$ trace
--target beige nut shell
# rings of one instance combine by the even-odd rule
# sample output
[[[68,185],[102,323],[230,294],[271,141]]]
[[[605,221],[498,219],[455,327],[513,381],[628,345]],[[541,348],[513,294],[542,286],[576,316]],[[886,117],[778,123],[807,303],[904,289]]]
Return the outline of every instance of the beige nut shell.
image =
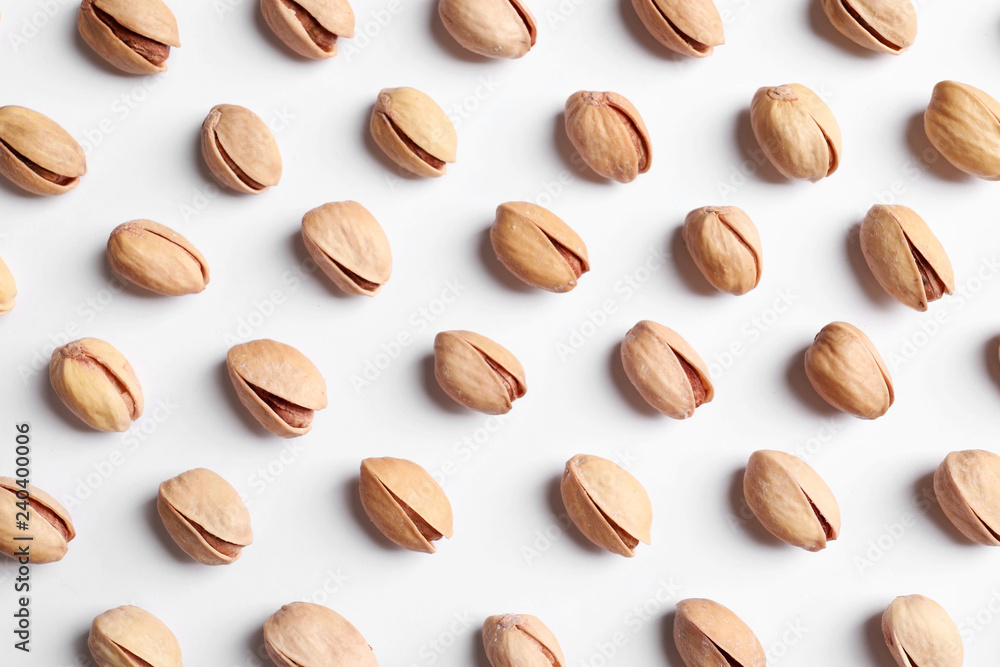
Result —
[[[327,607],[307,602],[295,602],[284,605],[267,619],[264,625],[265,648],[269,656],[278,667],[308,667],[324,665],[341,665],[345,667],[378,667],[373,651],[359,631],[345,618]]]
[[[29,544],[31,564],[44,564],[61,560],[68,552],[68,543],[75,538],[76,532],[69,512],[52,496],[43,490],[30,484],[23,488],[16,479],[9,477],[0,477],[0,554],[16,560],[20,548]],[[25,501],[17,495],[27,492],[28,511],[27,530],[17,529],[17,522],[24,519],[19,514],[25,511],[17,505]],[[30,543],[19,538],[31,537]]]
[[[868,336],[856,327],[844,322],[834,322],[825,326],[817,335],[805,354],[805,369],[808,379],[818,394],[832,406],[842,411],[863,419],[875,419],[885,414],[894,402],[894,388],[890,374],[881,356]]]
[[[201,148],[203,157],[211,172],[220,183],[235,191],[250,194],[260,194],[279,183],[282,175],[282,161],[279,148],[273,134],[263,119],[249,109],[238,105],[223,104],[213,107],[203,123],[201,137]]]
[[[482,625],[482,639],[487,659],[492,667],[566,667],[567,663],[561,648],[554,634],[541,620],[531,614],[503,614],[488,617]]]
[[[389,241],[377,220],[363,205],[354,201],[328,203],[308,211],[302,218],[302,238],[309,254],[328,278],[346,294],[374,296],[391,277],[392,267],[392,256]]]
[[[455,128],[445,111],[425,93],[410,87],[381,89],[370,120],[370,131],[374,140],[390,159],[398,165],[416,175],[426,177],[436,177],[444,175],[447,171],[446,164],[456,162],[457,136]]]
[[[168,6],[161,0],[83,0],[78,17],[78,29],[85,42],[98,54],[114,67],[131,74],[151,74],[167,71],[166,63],[157,65],[141,55],[120,39],[108,25],[104,23],[94,10],[94,6],[106,13],[126,29],[136,34],[169,47],[181,47],[176,19]]]
[[[712,0],[632,0],[633,6],[643,24],[655,39],[670,50],[683,55],[699,58],[712,55],[714,47],[724,44],[724,29],[722,19]]]
[[[0,172],[13,183],[27,192],[40,195],[62,195],[78,186],[81,177],[87,173],[86,157],[82,146],[59,124],[39,112],[19,106],[0,106]]]
[[[912,0],[822,0],[822,6],[827,16],[836,29],[856,44],[873,51],[897,55],[906,51],[915,41],[917,34],[917,15]]]
[[[935,601],[922,595],[909,595],[895,598],[884,613],[882,619],[883,636],[894,659],[900,667],[959,667],[963,666],[964,652],[960,631],[943,607]]]
[[[12,273],[6,263],[0,257],[0,315],[8,314],[14,308],[17,291],[16,283]]]
[[[326,59],[336,55],[339,37],[350,38],[354,36],[355,24],[355,15],[348,0],[300,0],[296,3],[307,16],[300,16],[297,10],[283,0],[261,0],[260,7],[265,21],[278,38],[289,48],[300,56],[311,59]],[[325,32],[322,39],[330,41],[328,46],[322,45],[309,31],[316,33]]]
[[[652,148],[648,131],[639,112],[625,97],[613,92],[578,91],[569,97],[565,106],[565,126],[568,138],[588,166],[601,176],[623,183],[632,182],[638,175],[649,171],[652,159]]]
[[[762,87],[754,94],[750,110],[752,130],[761,148],[775,168],[785,177],[791,179],[806,179],[814,182],[833,174],[838,168],[842,151],[842,141],[840,128],[830,108],[812,91],[799,83],[772,87]]]
[[[99,615],[93,620],[88,639],[88,647],[98,667],[132,667],[137,664],[137,658],[146,664],[155,667],[182,667],[182,655],[180,646],[174,634],[161,620],[149,612],[137,606],[126,605],[109,610]]]
[[[711,206],[692,210],[686,218],[682,233],[683,239],[696,265],[709,283],[720,291],[736,295],[745,294],[758,285],[762,274],[762,249],[758,230],[750,218],[743,210],[733,206],[715,207]]]
[[[955,167],[969,174],[988,180],[1000,180],[1000,103],[985,92],[972,86],[954,81],[942,81],[935,85],[930,102],[924,114],[924,125],[927,136],[936,149]]]
[[[435,377],[444,392],[457,402],[467,408],[488,414],[506,414],[512,407],[512,402],[526,394],[526,376],[522,365],[511,352],[494,341],[474,332],[456,330],[437,333],[434,345],[434,367]],[[504,381],[501,371],[508,376],[509,384]]]
[[[950,452],[937,469],[934,476],[934,488],[936,497],[944,513],[963,535],[977,543],[989,546],[1000,546],[1000,455],[984,450],[968,450]]]
[[[766,667],[766,653],[753,631],[734,613],[726,607],[712,600],[695,598],[683,600],[678,603],[673,630],[674,641],[686,667],[725,667],[731,665],[742,667]]]
[[[536,42],[537,32],[535,19],[521,0],[439,0],[438,11],[444,27],[458,43],[468,50],[481,56],[493,58],[519,58],[525,55]]]
[[[204,290],[211,278],[207,261],[198,249],[184,237],[168,227],[149,220],[134,220],[118,226],[111,232],[107,246],[107,259],[112,269],[121,277],[138,286],[158,294],[176,296],[198,293]]]
[[[121,353],[107,342],[94,338],[84,338],[55,349],[51,357],[49,376],[52,387],[67,408],[76,416],[96,430],[125,432],[130,427],[131,423],[142,415],[144,404],[142,389],[133,368]]]
[[[436,550],[433,542],[443,537],[451,539],[453,532],[453,517],[451,505],[442,488],[427,471],[414,462],[403,459],[386,457],[364,459],[361,464],[360,491],[362,505],[367,515],[381,532],[394,543],[409,550],[433,554]]]
[[[490,230],[491,243],[498,260],[514,275],[527,284],[552,292],[567,292],[576,287],[578,278],[590,269],[587,247],[577,233],[551,211],[530,202],[507,202],[497,206],[495,222]]]

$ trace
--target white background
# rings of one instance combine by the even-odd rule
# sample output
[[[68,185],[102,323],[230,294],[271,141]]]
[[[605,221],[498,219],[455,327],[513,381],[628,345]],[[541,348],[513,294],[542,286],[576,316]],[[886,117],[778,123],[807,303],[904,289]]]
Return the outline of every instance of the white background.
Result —
[[[0,665],[90,665],[85,644],[91,618],[110,607],[135,602],[156,614],[176,632],[190,666],[258,665],[265,617],[293,599],[324,601],[360,628],[384,666],[485,666],[478,626],[490,613],[533,612],[553,628],[572,666],[681,664],[669,637],[676,600],[708,596],[731,607],[755,630],[776,665],[892,665],[877,621],[894,596],[919,592],[938,600],[963,628],[968,666],[994,664],[1000,648],[1000,551],[966,543],[932,502],[931,474],[950,449],[995,447],[1000,399],[997,185],[964,177],[929,148],[920,117],[935,82],[951,77],[999,95],[1000,11],[992,3],[920,1],[920,34],[912,51],[899,57],[868,54],[838,35],[813,1],[720,0],[728,43],[702,62],[671,56],[646,34],[626,0],[535,0],[539,43],[522,61],[482,62],[452,43],[428,0],[366,0],[355,5],[359,36],[333,60],[313,63],[295,58],[269,33],[253,0],[174,1],[183,47],[171,53],[168,75],[129,78],[108,69],[77,36],[75,4],[61,0],[5,2],[0,30],[0,103],[26,105],[54,118],[88,146],[89,173],[76,191],[58,198],[29,198],[0,182],[0,250],[21,291],[14,312],[0,319],[1,472],[13,472],[14,423],[31,422],[34,482],[69,504],[78,534],[63,562],[32,569],[33,651],[29,658],[12,651],[13,563],[0,563]],[[237,402],[224,370],[225,353],[235,339],[270,337],[295,345],[317,363],[327,379],[330,402],[307,437],[287,442],[261,431]],[[909,204],[925,218],[949,252],[961,292],[919,315],[881,294],[860,257],[855,230],[865,210],[879,199]],[[750,452],[770,447],[804,455],[836,492],[843,512],[842,538],[817,555],[774,542],[745,511],[740,476]],[[623,461],[648,489],[655,509],[651,544],[630,560],[596,551],[562,524],[558,482],[565,460],[581,451]],[[747,106],[758,86],[802,82],[827,98],[844,132],[841,170],[818,184],[784,182],[769,165],[757,165]],[[440,473],[455,511],[455,536],[430,557],[397,549],[375,532],[360,509],[355,482],[362,457],[404,456]],[[192,562],[170,542],[154,510],[158,483],[198,465],[218,471],[248,498],[256,541],[234,566],[211,568]],[[47,382],[47,359],[55,342],[87,335],[107,339],[130,359],[145,390],[147,413],[127,435],[89,432],[58,403]],[[555,295],[520,287],[493,258],[487,235],[497,203],[518,198],[544,203],[576,229],[588,244],[593,269],[571,294]],[[395,255],[392,281],[374,299],[341,297],[309,264],[298,234],[302,214],[315,205],[345,199],[361,200],[384,225]],[[714,368],[717,398],[683,423],[650,413],[623,376],[617,354],[624,331],[645,317],[678,329]],[[840,318],[868,332],[892,369],[898,400],[884,418],[867,423],[830,411],[813,393],[802,372],[802,353],[820,327]],[[642,112],[654,145],[653,169],[629,185],[601,182],[579,167],[560,127],[564,100],[578,89],[618,91]],[[460,160],[439,180],[401,179],[367,136],[368,115],[379,88],[404,85],[424,89],[456,118]],[[453,327],[477,330],[513,350],[526,367],[529,392],[502,421],[455,407],[436,387],[430,369],[433,334]],[[186,235],[209,259],[213,281],[201,295],[160,299],[119,287],[103,256],[110,229],[133,218],[152,218]],[[286,168],[281,185],[257,198],[218,191],[197,151],[200,125],[211,106],[245,104],[274,125]],[[764,244],[765,269],[760,287],[742,298],[713,293],[696,271],[677,234],[687,211],[706,204],[739,204],[756,220]],[[353,383],[371,362],[384,367],[360,390]],[[402,335],[396,358],[378,356]],[[458,285],[453,304],[438,299]]]

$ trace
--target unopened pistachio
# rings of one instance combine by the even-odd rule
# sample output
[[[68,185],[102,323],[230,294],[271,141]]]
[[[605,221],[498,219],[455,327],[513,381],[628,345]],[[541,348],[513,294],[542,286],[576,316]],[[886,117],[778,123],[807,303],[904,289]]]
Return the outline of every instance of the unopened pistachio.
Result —
[[[706,599],[687,599],[678,603],[673,630],[675,644],[686,667],[766,667],[766,653],[753,631],[730,609],[714,601]]]
[[[557,639],[545,624],[535,616],[527,614],[503,614],[488,617],[482,625],[482,639],[486,655],[491,667],[566,667],[567,663]]]
[[[637,109],[624,97],[612,92],[578,91],[568,98],[565,108],[565,126],[568,137],[586,164],[601,176],[623,183],[632,182],[638,175],[649,171],[652,157],[652,147],[647,129]]]
[[[447,171],[446,164],[456,162],[457,135],[453,124],[444,110],[425,93],[408,87],[382,89],[379,94],[370,121],[370,131],[376,143],[392,161],[401,167],[419,176],[436,177],[444,175]]]
[[[259,194],[278,184],[282,173],[282,160],[276,140],[265,122],[257,114],[242,106],[224,104],[213,107],[203,123],[201,135],[201,151],[207,166],[220,183],[238,192],[253,194]]]
[[[788,179],[807,179],[814,182],[833,174],[838,168],[842,151],[841,131],[833,113],[823,100],[807,87],[797,84],[759,88],[752,101],[750,113],[753,132],[762,150],[777,170]]]
[[[675,419],[683,419],[691,417],[699,406],[714,399],[714,389],[707,365],[692,347],[675,331],[650,320],[642,320],[627,332],[621,346],[621,358],[625,373],[645,401],[660,412]]]
[[[744,493],[747,504],[766,530],[782,541],[809,551],[823,550],[829,541],[837,539],[840,531],[841,520],[839,506],[833,493],[813,468],[797,457],[780,451],[758,450],[751,455],[744,476]]]
[[[144,404],[142,389],[133,368],[121,353],[107,342],[96,338],[83,338],[57,348],[51,355],[49,373],[51,385],[58,396],[71,412],[91,427],[98,430],[124,432],[130,427],[131,423],[142,415]]]
[[[875,204],[868,212],[860,228],[861,249],[868,265],[876,279],[886,292],[901,303],[919,311],[926,311],[929,303],[954,292],[955,286],[952,265],[943,247],[922,218],[913,210],[905,206]]]
[[[52,496],[39,488],[10,477],[0,477],[0,554],[16,560],[26,547],[32,564],[44,564],[61,560],[67,552],[69,543],[76,535],[69,512]],[[27,525],[23,530],[17,526],[22,522]]]
[[[652,518],[652,505],[647,493],[639,481],[623,468],[611,461],[600,457],[580,454],[573,457],[566,464],[560,487],[562,499],[569,517],[581,532],[594,544],[610,552],[632,558],[639,543],[650,544],[650,533]]]
[[[175,16],[162,0],[83,0],[78,17],[78,29],[86,43],[99,55],[116,68],[131,74],[150,74],[167,71],[166,62],[170,54],[170,47],[181,47]]]
[[[984,450],[967,450],[950,452],[936,471],[934,477],[935,495],[944,513],[963,535],[977,543],[989,546],[1000,546],[1000,455]]]
[[[76,187],[87,170],[85,154],[79,143],[64,129],[54,121],[38,112],[19,106],[0,107],[0,172],[15,185],[28,192],[41,195],[55,195],[62,194]]]
[[[197,293],[204,290],[210,279],[209,267],[204,257],[187,239],[171,229],[153,221],[139,219],[118,226],[111,232],[107,246],[107,258],[112,269],[121,277],[136,285],[159,294],[176,296]]]
[[[525,395],[527,389],[524,368],[512,353],[492,340],[474,332],[457,330],[438,333],[434,343],[434,370],[437,381],[446,394],[465,407],[488,414],[504,414],[510,411],[513,401]]]
[[[367,515],[381,532],[394,543],[406,549],[433,554],[436,550],[433,542],[443,538],[451,538],[453,533],[453,521],[452,508],[444,491],[428,472],[417,464],[409,460],[385,457],[364,459],[361,464],[360,491],[362,505]]]
[[[882,616],[882,629],[884,638],[889,650],[899,667],[962,667],[964,652],[960,631],[943,607],[933,600],[922,595],[909,595],[895,598]]]
[[[722,19],[712,0],[632,0],[632,4],[645,27],[657,41],[676,53],[693,57],[706,57],[713,53],[714,47],[724,44],[724,31]]]
[[[924,114],[925,131],[931,143],[953,166],[966,173],[988,180],[1000,180],[1000,103],[985,92],[969,85],[952,81],[943,81],[934,86],[930,102]]]
[[[374,296],[390,278],[392,269],[392,257],[388,239],[375,217],[362,205],[354,201],[343,201],[324,204],[307,212],[302,219],[302,236],[306,249],[322,271],[335,285],[348,294]]]
[[[140,607],[128,605],[112,609],[101,614],[93,620],[88,640],[88,646],[92,656],[99,667],[182,667],[181,648],[174,634],[160,619]]]
[[[339,37],[350,38],[354,37],[355,17],[348,0],[261,0],[261,10],[266,22],[278,38],[293,51],[306,58],[315,59],[331,58],[337,54],[337,45]]]
[[[762,271],[762,247],[757,228],[745,212],[734,206],[704,207],[691,211],[686,218],[682,233],[684,241],[695,263],[708,282],[718,290],[736,295],[746,294],[759,284]]]
[[[528,8],[519,0],[439,0],[438,11],[444,27],[458,43],[471,52],[490,58],[519,58],[525,55],[536,42],[536,22]]]
[[[269,656],[278,667],[328,667],[334,665],[345,667],[378,667],[372,648],[357,629],[341,615],[326,607],[308,602],[294,602],[283,606],[266,620],[264,627],[265,648]]]
[[[897,55],[903,53],[914,43],[917,33],[917,15],[911,0],[822,0],[822,6],[831,23],[844,35],[857,44],[873,51]]]
[[[834,322],[825,326],[817,335],[805,354],[805,371],[810,382],[818,394],[832,406],[842,411],[863,419],[875,419],[885,414],[894,401],[893,383],[886,365],[871,340],[859,329],[845,322]]]
[[[583,241],[572,228],[549,210],[530,202],[506,202],[497,207],[495,221],[490,231],[490,239],[498,260],[519,279],[530,285],[553,292],[565,292],[573,289],[577,284],[577,279],[590,269],[587,250]]]
[[[259,424],[272,433],[287,438],[304,435],[311,430],[315,411],[327,407],[326,383],[318,368],[303,354],[292,346],[269,339],[258,339],[232,347],[227,354],[227,369],[239,399]]]
[[[13,276],[5,262],[0,257],[0,315],[7,314],[14,308],[17,291],[16,284]]]

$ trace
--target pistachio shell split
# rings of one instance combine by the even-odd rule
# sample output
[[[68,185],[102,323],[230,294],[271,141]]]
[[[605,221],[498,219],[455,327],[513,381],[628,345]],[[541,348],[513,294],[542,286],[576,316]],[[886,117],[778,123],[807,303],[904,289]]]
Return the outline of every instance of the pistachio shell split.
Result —
[[[283,606],[266,620],[264,627],[265,647],[268,655],[277,667],[328,667],[334,665],[341,667],[378,667],[373,651],[359,631],[341,615],[324,606],[305,602],[294,602]]]
[[[248,109],[237,105],[222,104],[213,107],[203,123],[201,135],[201,147],[203,158],[216,179],[225,186],[238,192],[250,194],[259,194],[278,184],[282,174],[282,160],[276,140],[264,120]]]
[[[766,653],[753,631],[734,613],[723,605],[709,599],[687,599],[678,603],[673,632],[675,644],[686,667],[766,667]]]
[[[0,257],[0,315],[8,314],[14,308],[17,291],[15,280],[6,263]]]
[[[925,131],[931,143],[953,166],[966,173],[988,180],[1000,180],[1000,103],[985,92],[969,85],[952,81],[943,81],[934,86],[930,102],[924,114]]]
[[[565,108],[565,126],[568,137],[586,164],[599,175],[623,183],[631,182],[640,174],[647,172],[651,166],[652,149],[648,131],[637,109],[624,97],[612,92],[579,91],[568,97]]]
[[[64,129],[54,121],[38,112],[19,106],[0,107],[0,173],[17,186],[30,193],[41,195],[59,195],[75,188],[87,170],[85,154],[79,143]]]
[[[364,459],[361,464],[360,491],[362,505],[367,515],[381,532],[394,543],[409,550],[433,554],[436,550],[433,542],[443,537],[451,539],[453,532],[453,519],[451,506],[443,490],[428,472],[412,461],[389,457]]]
[[[50,360],[50,382],[57,395],[72,413],[96,430],[124,432],[143,413],[144,401],[142,390],[133,368],[122,354],[107,342],[94,338],[84,338],[67,344],[54,350]]]
[[[121,277],[138,286],[159,294],[177,296],[197,293],[204,290],[210,279],[209,267],[205,258],[186,238],[164,225],[148,220],[134,220],[118,226],[111,232],[107,246],[107,258],[112,269]]]
[[[756,226],[745,212],[734,206],[703,207],[690,212],[686,218],[682,233],[685,244],[698,268],[712,286],[721,291],[736,295],[745,294],[758,285],[762,274],[762,251],[760,238]]]
[[[355,16],[348,0],[261,0],[261,11],[265,21],[278,38],[290,49],[301,56],[311,59],[324,59],[337,55],[337,44],[340,37],[350,38],[354,36]]]
[[[170,54],[170,47],[181,47],[176,19],[167,5],[161,0],[83,0],[78,17],[78,29],[85,42],[99,55],[113,66],[125,72],[135,74],[150,74],[167,71],[166,62]]]
[[[446,164],[456,162],[457,136],[454,126],[445,111],[426,94],[413,88],[402,87],[385,89],[379,93],[370,121],[370,131],[375,142],[396,164],[418,176],[434,177],[443,176],[447,172]]]
[[[822,6],[827,16],[836,29],[856,44],[873,51],[897,55],[903,53],[914,43],[917,33],[917,14],[911,0],[822,0]]]
[[[483,624],[482,637],[485,652],[491,667],[566,667],[567,663],[556,637],[537,617],[527,614],[502,614],[488,617]]]
[[[159,618],[139,607],[129,605],[115,608],[98,615],[93,621],[88,639],[88,646],[92,656],[99,667],[182,667],[181,648],[174,634]]]
[[[832,111],[813,91],[799,84],[759,88],[752,101],[750,112],[753,132],[762,150],[777,170],[788,179],[807,179],[814,182],[833,174],[838,168],[842,151],[841,131]]]
[[[471,52],[490,58],[521,58],[535,45],[537,33],[535,19],[525,5],[519,0],[440,0],[438,6],[439,15],[445,28],[458,43]]]
[[[643,24],[655,39],[670,50],[683,55],[699,58],[711,55],[714,51],[714,47],[724,44],[724,29],[721,17],[712,0],[632,0],[633,6]]]
[[[527,202],[507,202],[497,207],[494,225],[490,228],[490,239],[497,258],[511,273],[527,284],[552,292],[565,292],[573,289],[577,284],[577,280],[590,269],[587,248],[576,232],[557,216],[543,207]]]
[[[392,269],[392,259],[389,241],[375,217],[362,205],[354,201],[344,201],[324,204],[307,212],[302,219],[302,237],[307,250],[324,274],[346,294],[374,296],[390,278]]]
[[[899,667],[959,667],[963,666],[964,652],[960,631],[943,607],[933,600],[922,595],[909,595],[895,598],[882,616],[882,632],[888,648]]]
[[[437,381],[446,394],[460,404],[470,409],[489,414],[504,414],[510,411],[513,401],[525,395],[527,389],[524,368],[512,353],[492,340],[474,332],[457,330],[442,332],[436,335],[434,346],[434,370]]]
[[[76,535],[69,512],[53,497],[41,489],[30,484],[21,484],[16,478],[0,477],[0,555],[17,560],[27,547],[31,564],[44,564],[61,560],[67,552],[69,543]],[[18,528],[18,521],[24,521],[28,526],[23,530]]]
[[[842,411],[863,419],[875,419],[885,414],[894,402],[894,391],[892,379],[881,356],[868,336],[854,326],[844,322],[834,322],[824,327],[817,335],[805,355],[805,371],[810,382],[819,395],[832,406]]]
[[[984,450],[951,451],[936,471],[934,477],[935,495],[944,513],[962,534],[976,543],[989,546],[1000,546],[1000,455]]]

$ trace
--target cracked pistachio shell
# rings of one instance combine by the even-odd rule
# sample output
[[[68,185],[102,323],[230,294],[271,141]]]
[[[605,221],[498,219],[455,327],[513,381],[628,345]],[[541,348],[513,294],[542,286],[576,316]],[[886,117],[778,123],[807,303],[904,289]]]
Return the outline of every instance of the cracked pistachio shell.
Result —
[[[125,432],[142,414],[144,406],[142,389],[133,368],[122,354],[107,342],[94,338],[84,338],[55,349],[50,360],[50,382],[55,392],[67,408],[81,420],[96,430]]]
[[[943,81],[934,86],[930,102],[924,114],[924,125],[926,134],[933,145],[953,166],[966,173],[988,180],[1000,180],[1000,103],[985,92],[969,85],[952,81]]]
[[[691,417],[699,406],[714,399],[714,389],[707,365],[692,347],[675,331],[650,320],[642,320],[626,333],[621,348],[622,363],[626,374],[641,396],[656,410],[675,419],[683,419]]]
[[[135,74],[152,74],[167,71],[166,62],[170,54],[170,47],[181,47],[175,15],[162,0],[83,0],[78,17],[78,29],[85,42],[99,55],[113,66],[125,72]]]
[[[286,438],[297,437],[308,433],[311,429],[315,411],[327,407],[326,383],[318,368],[303,354],[292,346],[269,339],[258,339],[234,346],[227,353],[227,369],[239,399],[259,424],[272,433]]]
[[[536,42],[536,26],[535,19],[525,5],[518,0],[439,0],[438,11],[445,28],[459,44],[471,52],[490,58],[519,58],[525,55]]]
[[[922,595],[910,595],[895,598],[882,616],[882,629],[884,638],[889,650],[899,667],[962,667],[964,652],[960,631],[942,606],[933,600]]]
[[[746,294],[759,284],[762,271],[762,248],[757,228],[747,214],[736,206],[703,207],[690,212],[686,218],[682,233],[686,245],[695,263],[708,282],[718,290],[736,295]]]
[[[565,106],[565,127],[569,139],[587,165],[599,175],[623,183],[631,182],[640,174],[648,172],[651,164],[652,149],[648,131],[637,109],[624,97],[612,92],[578,91],[569,97]]]
[[[869,210],[861,226],[860,233],[861,248],[867,263],[876,279],[887,293],[901,303],[919,311],[926,311],[929,303],[955,291],[954,275],[951,263],[943,247],[922,218],[913,210],[905,206],[876,204]]]
[[[70,134],[53,120],[36,111],[18,106],[0,106],[0,172],[15,185],[28,192],[40,195],[60,195],[78,186],[80,178],[87,173],[86,159],[83,148]]]
[[[833,493],[814,469],[797,457],[780,451],[758,450],[751,455],[744,476],[744,493],[748,506],[767,531],[784,542],[814,552],[824,549],[829,541],[835,540],[839,536],[841,521],[839,506]]]
[[[458,403],[470,409],[489,414],[504,414],[510,411],[513,401],[525,395],[527,389],[524,368],[512,353],[492,340],[474,332],[457,330],[438,333],[434,344],[434,371],[437,381],[445,393]]]
[[[234,562],[241,556],[243,547],[250,545],[253,538],[249,513],[237,490],[218,474],[210,470],[199,468],[185,472],[160,484],[157,500],[157,509],[164,526],[177,545],[192,558],[205,565],[222,565]]]
[[[0,315],[7,314],[14,308],[17,291],[16,284],[13,276],[5,262],[0,257]]]
[[[508,270],[525,283],[552,292],[568,292],[577,285],[577,279],[590,269],[587,249],[582,239],[565,222],[545,208],[528,202],[507,202],[497,207],[495,221],[490,231],[490,239],[497,258]]]
[[[633,6],[643,24],[655,39],[670,50],[683,55],[700,58],[712,55],[714,47],[724,44],[724,31],[722,19],[712,0],[632,0]]]
[[[886,365],[870,339],[859,329],[845,322],[834,322],[824,327],[817,335],[805,354],[805,371],[810,382],[819,395],[832,406],[842,411],[863,419],[875,419],[885,414],[894,401],[893,383]]]
[[[88,640],[88,647],[98,667],[182,667],[182,657],[180,645],[171,630],[159,619],[149,612],[139,607],[128,605],[109,610],[97,616],[93,621]]]
[[[944,513],[962,534],[974,542],[989,546],[1000,546],[1000,455],[984,450],[967,450],[950,452],[936,471],[934,477],[935,494]]]
[[[650,531],[652,519],[652,505],[644,487],[628,471],[611,461],[593,455],[576,455],[566,463],[560,486],[562,499],[571,520],[586,537],[596,545],[612,553],[632,558],[639,543],[650,544]]]
[[[14,478],[0,476],[0,554],[16,560],[22,547],[29,545],[30,561],[33,565],[60,561],[68,551],[68,542],[75,538],[76,534],[69,512],[53,497],[41,489],[29,484],[23,489]],[[15,526],[24,516],[17,516],[24,511],[17,503],[25,501],[18,498],[18,493],[28,492],[29,515],[27,520],[28,528],[23,531]],[[31,537],[30,543],[18,538]]]
[[[674,641],[686,667],[765,667],[766,657],[764,650],[755,634],[739,617],[726,607],[714,601],[706,599],[688,599],[678,602],[673,631]]]
[[[537,617],[527,614],[502,614],[488,617],[483,624],[482,637],[485,652],[491,667],[566,667],[567,663],[556,637]]]
[[[302,237],[308,252],[326,276],[339,288],[347,294],[374,296],[390,278],[392,269],[392,259],[389,241],[375,217],[362,205],[354,201],[344,201],[324,204],[307,212],[302,219]]]
[[[138,286],[159,294],[177,296],[197,293],[204,290],[210,279],[209,267],[205,258],[186,238],[165,226],[149,220],[134,220],[118,226],[111,232],[107,246],[107,258],[112,269],[121,277]]]
[[[304,602],[294,602],[283,606],[266,620],[264,627],[265,648],[270,658],[279,667],[327,667],[334,665],[341,667],[378,667],[373,651],[359,631],[341,615],[326,607],[316,604]]]
[[[425,469],[409,460],[385,457],[364,459],[361,464],[360,491],[362,505],[367,515],[383,535],[396,544],[410,550],[433,554],[436,550],[433,542],[443,537],[451,539],[453,532],[453,518],[451,505],[442,488]]]
[[[416,175],[426,177],[436,177],[444,175],[447,171],[446,164],[456,162],[457,136],[454,126],[446,113],[436,102],[423,92],[409,87],[381,89],[370,120],[370,131],[375,142],[393,162]]]
[[[213,107],[203,123],[201,137],[201,147],[203,158],[216,179],[225,186],[238,192],[250,194],[259,194],[278,184],[282,174],[282,160],[276,140],[265,122],[258,115],[246,108],[235,105],[224,104]]]
[[[785,177],[791,179],[807,179],[814,182],[833,174],[838,168],[842,151],[841,131],[832,111],[812,90],[798,84],[759,88],[752,101],[750,113],[753,132],[761,148],[775,168]]]
[[[836,29],[858,45],[873,51],[897,55],[903,53],[914,43],[917,33],[917,14],[911,0],[822,0],[822,6],[827,16]]]
[[[349,2],[345,0],[261,0],[261,11],[265,21],[278,38],[289,48],[300,56],[311,59],[323,59],[332,57],[337,54],[338,37],[353,38],[355,26],[355,16]]]

